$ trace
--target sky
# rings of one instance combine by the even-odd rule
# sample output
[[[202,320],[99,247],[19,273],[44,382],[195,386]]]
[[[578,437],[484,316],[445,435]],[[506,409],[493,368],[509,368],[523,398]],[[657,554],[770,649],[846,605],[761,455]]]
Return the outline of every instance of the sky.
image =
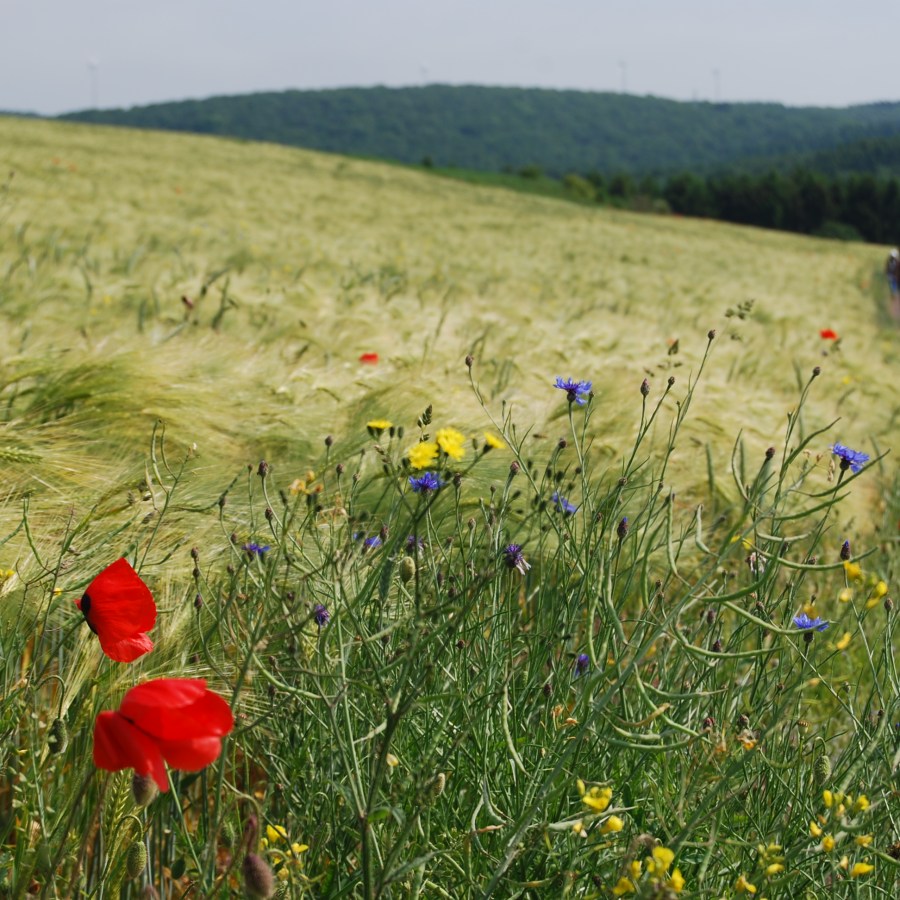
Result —
[[[0,109],[51,114],[98,106],[104,108],[256,91],[381,85],[404,86],[432,83],[506,85],[650,94],[682,100],[775,101],[790,105],[838,106],[900,99],[900,0],[495,0],[0,0]]]

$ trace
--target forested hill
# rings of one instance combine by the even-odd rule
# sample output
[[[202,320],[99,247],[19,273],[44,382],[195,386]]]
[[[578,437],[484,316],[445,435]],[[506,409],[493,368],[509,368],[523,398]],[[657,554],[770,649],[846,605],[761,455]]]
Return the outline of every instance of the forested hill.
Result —
[[[788,156],[826,150],[854,141],[900,135],[900,103],[883,103],[843,108],[793,108],[771,103],[733,103],[684,102],[621,94],[490,87],[436,85],[414,88],[364,88],[266,93],[185,101],[122,109],[71,113],[60,118],[101,123],[212,134],[275,142],[334,152],[415,163],[428,159],[438,166],[454,166],[491,171],[536,165],[554,176],[570,172],[629,172],[635,174],[734,167],[746,159]]]

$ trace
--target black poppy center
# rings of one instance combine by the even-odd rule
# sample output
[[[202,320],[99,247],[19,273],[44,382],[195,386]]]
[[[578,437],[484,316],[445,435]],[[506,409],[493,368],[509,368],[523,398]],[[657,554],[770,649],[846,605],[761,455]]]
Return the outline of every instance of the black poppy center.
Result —
[[[81,599],[81,611],[91,631],[96,634],[98,633],[96,629],[91,622],[89,616],[91,605],[91,601],[89,596],[86,592]]]

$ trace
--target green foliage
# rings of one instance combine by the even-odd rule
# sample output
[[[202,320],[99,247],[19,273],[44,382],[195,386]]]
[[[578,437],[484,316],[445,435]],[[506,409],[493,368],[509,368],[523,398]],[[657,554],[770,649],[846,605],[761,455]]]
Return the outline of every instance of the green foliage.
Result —
[[[638,173],[721,168],[760,158],[783,156],[828,149],[857,140],[871,141],[900,134],[900,105],[874,104],[843,109],[790,108],[777,104],[750,103],[736,104],[689,103],[619,94],[490,87],[433,85],[419,88],[359,88],[319,91],[290,91],[177,102],[114,110],[87,110],[62,117],[70,120],[222,135],[277,142],[333,152],[418,164],[426,156],[435,166],[500,171],[507,166],[516,170],[536,164],[556,178],[568,172]]]

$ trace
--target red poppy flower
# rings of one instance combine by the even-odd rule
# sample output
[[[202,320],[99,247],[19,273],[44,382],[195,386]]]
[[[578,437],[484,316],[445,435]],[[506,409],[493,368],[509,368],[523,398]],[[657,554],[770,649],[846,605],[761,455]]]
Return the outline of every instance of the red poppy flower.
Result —
[[[830,329],[822,329],[820,332],[820,338],[827,340],[838,340],[838,334],[834,330]]]
[[[234,720],[230,707],[224,699],[207,689],[204,679],[157,679],[137,686],[126,692],[118,711],[100,712],[95,721],[93,759],[97,768],[113,771],[131,768],[141,775],[150,775],[162,791],[168,791],[168,781],[164,761],[172,768],[185,771],[198,771],[216,759],[221,751],[221,739],[232,731]]]
[[[153,642],[144,634],[155,625],[156,618],[156,608],[151,592],[125,558],[116,561],[101,572],[90,584],[80,600],[75,601],[91,630],[98,635],[102,650],[110,659],[120,662],[130,662],[153,649]]]
[[[379,361],[379,357],[378,353],[374,352],[365,352],[359,358],[360,363],[373,364],[377,364]]]

